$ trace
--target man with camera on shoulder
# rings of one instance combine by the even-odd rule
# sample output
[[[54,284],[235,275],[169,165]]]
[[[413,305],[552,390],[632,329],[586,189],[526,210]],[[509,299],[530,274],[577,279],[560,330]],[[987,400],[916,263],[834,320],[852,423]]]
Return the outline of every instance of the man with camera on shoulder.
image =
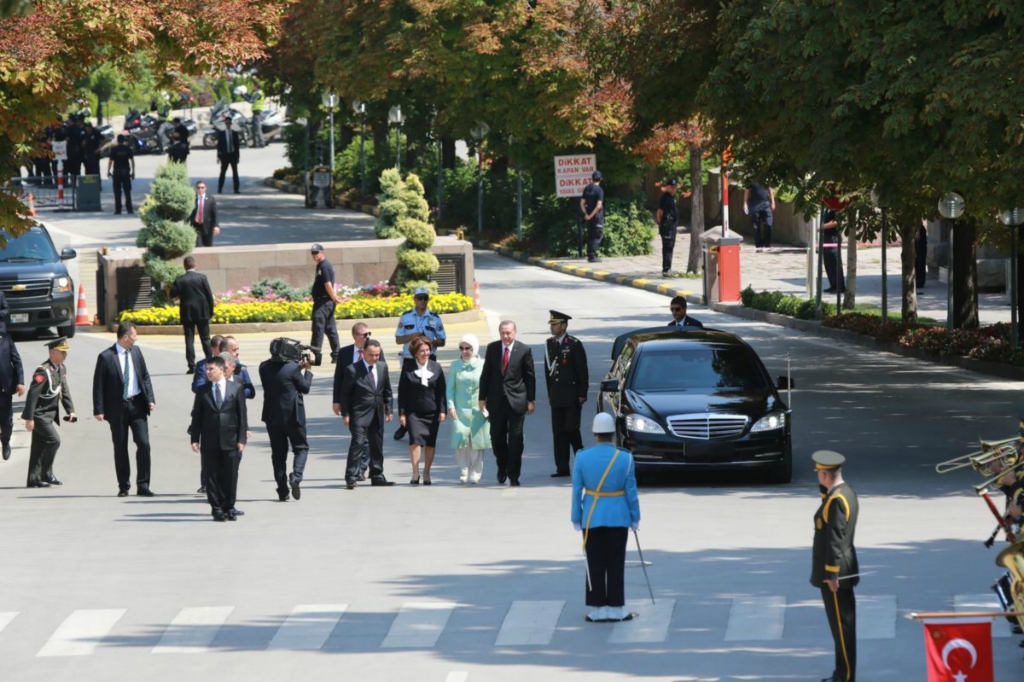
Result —
[[[259,374],[264,393],[264,403],[261,417],[266,426],[272,449],[272,462],[279,500],[288,501],[290,485],[291,495],[298,501],[301,496],[300,486],[308,453],[304,396],[310,392],[313,375],[310,369],[313,362],[313,350],[293,339],[279,338],[273,340],[270,345],[271,358],[260,364]],[[290,478],[287,472],[287,461],[289,442],[294,453],[293,468]]]

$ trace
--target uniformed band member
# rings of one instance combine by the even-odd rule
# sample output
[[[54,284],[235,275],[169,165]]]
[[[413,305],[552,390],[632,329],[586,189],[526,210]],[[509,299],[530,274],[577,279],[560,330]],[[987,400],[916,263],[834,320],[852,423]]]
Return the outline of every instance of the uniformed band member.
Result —
[[[431,341],[431,347],[430,360],[436,361],[436,348],[444,347],[446,342],[446,334],[441,317],[428,309],[430,294],[426,287],[417,287],[414,291],[415,309],[406,312],[400,317],[395,334],[395,342],[403,345],[401,356],[403,364],[413,357],[409,349],[409,342],[419,336],[424,336]]]
[[[316,243],[311,246],[311,253],[316,266],[316,274],[312,289],[313,305],[311,347],[321,349],[325,333],[331,349],[331,362],[335,363],[340,344],[335,318],[335,306],[341,302],[334,289],[335,275],[332,264],[327,260],[322,244]],[[315,366],[322,364],[322,351],[315,351]]]
[[[23,369],[22,361],[12,337],[8,334],[2,324],[0,324],[0,444],[2,444],[2,458],[5,462],[11,458],[11,449],[10,442],[13,431],[13,417],[12,400],[15,393],[19,396],[23,396],[25,392]],[[4,294],[0,293],[0,299]]]
[[[586,401],[589,383],[586,353],[582,342],[567,333],[567,324],[572,317],[551,309],[549,323],[552,337],[547,340],[545,348],[545,373],[551,410],[551,419],[554,447],[555,472],[552,477],[570,477],[570,445],[574,454],[583,448],[580,430],[582,407]]]
[[[637,614],[625,611],[624,578],[626,548],[630,527],[636,532],[641,518],[633,458],[630,452],[612,445],[616,423],[609,413],[599,413],[594,417],[592,430],[598,444],[578,452],[572,472],[573,484],[571,518],[575,531],[582,531],[587,563],[586,604],[590,609],[585,618],[587,622],[617,622],[634,618]]]
[[[854,542],[854,538],[859,509],[856,492],[843,479],[841,467],[846,460],[841,454],[829,451],[817,451],[812,456],[820,485],[828,490],[814,517],[815,530],[813,548],[811,584],[820,589],[835,647],[835,669],[830,677],[824,678],[822,682],[854,682],[856,667],[856,612],[854,588],[859,582],[859,569]]]
[[[53,463],[61,442],[57,429],[60,406],[67,412],[65,420],[71,422],[77,421],[73,402],[67,385],[66,369],[63,364],[69,349],[68,341],[62,337],[46,344],[49,349],[49,359],[35,370],[27,395],[22,417],[25,421],[26,430],[32,433],[27,482],[29,489],[62,484],[53,474]]]

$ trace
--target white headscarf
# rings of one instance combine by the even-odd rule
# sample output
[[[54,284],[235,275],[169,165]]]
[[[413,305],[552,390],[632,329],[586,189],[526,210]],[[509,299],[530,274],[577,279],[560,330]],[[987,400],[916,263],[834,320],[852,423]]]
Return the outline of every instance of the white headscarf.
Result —
[[[470,345],[472,348],[474,357],[478,355],[479,347],[479,341],[477,337],[473,334],[467,332],[461,339],[459,343],[460,347],[464,343]]]

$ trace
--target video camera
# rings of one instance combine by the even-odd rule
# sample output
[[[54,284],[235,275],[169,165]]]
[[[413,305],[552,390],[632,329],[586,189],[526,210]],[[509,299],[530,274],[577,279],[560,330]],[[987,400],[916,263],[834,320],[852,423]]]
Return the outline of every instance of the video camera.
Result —
[[[272,340],[270,344],[271,359],[277,361],[285,362],[292,361],[298,363],[317,364],[316,359],[320,356],[321,349],[312,347],[297,340],[284,337],[280,337]]]

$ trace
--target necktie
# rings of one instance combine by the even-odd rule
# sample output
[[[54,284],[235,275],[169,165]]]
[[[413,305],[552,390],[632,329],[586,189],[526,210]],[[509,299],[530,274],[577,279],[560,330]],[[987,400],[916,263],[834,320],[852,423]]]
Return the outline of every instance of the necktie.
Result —
[[[505,346],[503,357],[502,368],[503,374],[507,369],[510,355],[509,348]]]
[[[357,361],[362,361],[363,359],[363,350],[361,349],[357,349],[358,354],[358,358]]]
[[[131,380],[130,372],[129,353],[125,351],[124,356],[124,371],[123,396],[123,400],[128,400],[129,396],[129,388]]]
[[[199,225],[203,223],[203,212],[204,196],[200,195],[198,200],[197,215],[196,221]]]
[[[214,399],[216,407],[220,409],[222,401],[220,390],[219,382],[214,383]]]
[[[376,389],[376,379],[374,369],[374,365],[368,365],[369,375],[373,388]]]

